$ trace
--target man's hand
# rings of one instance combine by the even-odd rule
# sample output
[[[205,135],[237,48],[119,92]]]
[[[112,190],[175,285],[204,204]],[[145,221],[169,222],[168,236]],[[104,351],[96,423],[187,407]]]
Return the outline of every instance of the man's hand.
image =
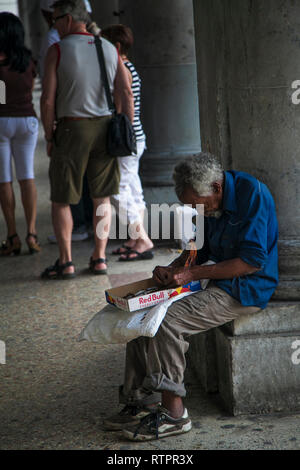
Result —
[[[193,280],[192,274],[190,269],[182,267],[176,268],[170,266],[166,267],[158,266],[153,270],[153,278],[154,282],[160,286],[167,287],[176,287],[187,284]]]
[[[185,285],[193,281],[192,271],[188,268],[181,267],[179,268],[173,268],[172,272],[169,273],[168,280],[168,287],[176,287]]]
[[[160,286],[164,286],[166,281],[168,278],[168,270],[172,269],[174,269],[170,267],[156,266],[152,274],[153,274],[152,278],[154,282]]]
[[[52,142],[47,142],[47,154],[50,159],[51,157],[52,152],[53,144]]]

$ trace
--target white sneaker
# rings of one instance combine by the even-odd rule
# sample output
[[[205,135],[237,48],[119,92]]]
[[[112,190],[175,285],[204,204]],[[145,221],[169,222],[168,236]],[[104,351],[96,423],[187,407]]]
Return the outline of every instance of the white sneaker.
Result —
[[[174,419],[168,414],[168,410],[161,407],[142,418],[139,425],[133,424],[123,428],[123,435],[130,440],[137,441],[146,441],[155,439],[159,439],[170,436],[185,433],[191,430],[192,426],[192,423],[188,416],[187,408],[185,409],[182,417],[178,419]]]
[[[134,425],[138,425],[141,419],[148,415],[151,411],[149,408],[140,406],[126,405],[120,412],[105,419],[104,418],[103,425],[106,430],[114,431],[119,430],[123,430],[126,426],[134,424]]]
[[[47,238],[49,242],[53,244],[57,243],[56,237],[53,233],[53,235],[49,235]]]
[[[89,235],[87,231],[76,231],[72,232],[72,242],[76,242],[83,241],[89,238]],[[54,235],[49,235],[47,238],[49,242],[53,244],[57,243],[57,240],[55,235],[53,234]]]
[[[89,238],[89,235],[87,231],[86,230],[82,231],[78,230],[74,230],[72,233],[72,242],[76,242],[85,240]]]

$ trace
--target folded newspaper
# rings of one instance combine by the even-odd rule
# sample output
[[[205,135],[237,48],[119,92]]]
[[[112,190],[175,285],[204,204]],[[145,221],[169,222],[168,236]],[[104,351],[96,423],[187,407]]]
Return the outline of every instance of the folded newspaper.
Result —
[[[187,296],[196,294],[194,292],[185,292],[158,304],[153,307],[132,312],[127,312],[115,306],[108,304],[91,319],[79,335],[78,341],[86,340],[90,342],[94,342],[102,344],[115,344],[126,343],[140,336],[153,337],[156,335],[157,331],[167,312],[169,306]],[[204,290],[209,282],[209,279],[201,280],[201,289]],[[203,264],[214,264],[211,260]]]

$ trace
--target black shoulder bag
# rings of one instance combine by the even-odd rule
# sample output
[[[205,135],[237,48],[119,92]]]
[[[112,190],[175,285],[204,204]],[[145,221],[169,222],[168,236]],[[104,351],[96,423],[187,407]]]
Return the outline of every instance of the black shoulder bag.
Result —
[[[114,157],[123,157],[132,155],[137,153],[135,133],[132,124],[125,113],[117,113],[115,106],[112,100],[109,86],[102,45],[102,43],[99,37],[95,35],[95,42],[100,68],[103,86],[104,86],[107,100],[108,106],[112,113],[112,118],[109,124],[107,136],[107,150],[108,154]]]

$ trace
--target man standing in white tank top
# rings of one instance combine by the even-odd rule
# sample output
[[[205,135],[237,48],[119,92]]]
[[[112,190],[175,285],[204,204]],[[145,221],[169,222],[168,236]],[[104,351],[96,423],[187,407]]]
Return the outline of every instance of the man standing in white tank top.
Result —
[[[50,159],[49,175],[50,179],[53,227],[59,248],[60,256],[54,265],[47,267],[41,276],[46,279],[67,279],[75,277],[75,269],[72,259],[71,251],[72,219],[69,204],[77,204],[81,196],[84,172],[87,171],[90,192],[94,205],[94,218],[95,248],[89,262],[90,270],[95,274],[106,274],[107,268],[105,253],[111,220],[110,197],[119,191],[119,169],[117,160],[108,155],[106,149],[106,137],[108,124],[111,118],[111,112],[108,108],[100,71],[93,35],[87,32],[86,25],[88,18],[83,0],[59,0],[54,3],[53,20],[61,38],[60,42],[50,47],[46,59],[41,102],[41,113],[47,144],[47,152]],[[117,111],[126,113],[132,123],[134,115],[134,101],[126,70],[114,46],[102,38],[103,48],[110,88]]]

